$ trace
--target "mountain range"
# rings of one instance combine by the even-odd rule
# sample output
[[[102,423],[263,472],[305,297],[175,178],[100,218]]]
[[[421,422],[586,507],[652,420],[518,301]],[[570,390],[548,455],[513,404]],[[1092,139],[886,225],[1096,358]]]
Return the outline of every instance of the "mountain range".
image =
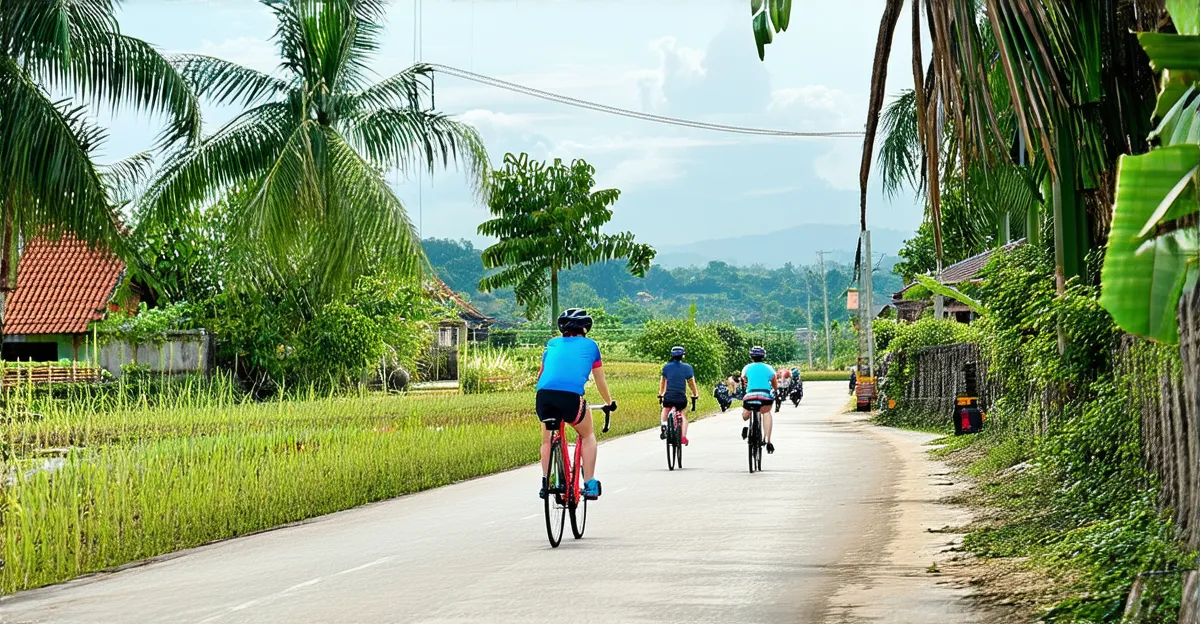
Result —
[[[704,267],[709,261],[719,261],[738,266],[762,265],[768,267],[778,267],[790,262],[797,266],[816,264],[816,251],[825,251],[827,261],[851,264],[854,260],[859,232],[858,226],[814,224],[798,226],[760,234],[708,240],[679,245],[658,246],[654,262],[668,269],[691,266]],[[916,233],[887,229],[871,230],[872,255],[877,258],[884,253],[884,264],[893,264],[905,240],[914,237]]]

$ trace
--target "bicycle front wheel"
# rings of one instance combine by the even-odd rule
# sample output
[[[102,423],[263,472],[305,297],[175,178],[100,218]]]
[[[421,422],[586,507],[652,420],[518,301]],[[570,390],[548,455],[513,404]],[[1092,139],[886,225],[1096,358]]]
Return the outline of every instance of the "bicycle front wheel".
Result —
[[[563,457],[563,445],[561,439],[552,444],[550,457],[549,490],[544,502],[545,516],[547,536],[552,547],[558,547],[561,541],[565,523],[567,507],[567,479]]]
[[[675,448],[675,462],[678,469],[683,470],[682,454],[682,450],[683,446],[680,442]]]

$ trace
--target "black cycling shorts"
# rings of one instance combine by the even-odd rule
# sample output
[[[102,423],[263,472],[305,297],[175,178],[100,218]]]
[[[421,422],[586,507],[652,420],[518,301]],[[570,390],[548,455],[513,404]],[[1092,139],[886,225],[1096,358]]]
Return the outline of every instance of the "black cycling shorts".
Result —
[[[663,398],[662,404],[664,408],[674,408],[680,411],[686,411],[688,404],[688,400],[686,396],[666,395]]]
[[[536,412],[540,421],[544,423],[547,430],[558,430],[561,421],[571,425],[578,425],[583,419],[587,412],[586,402],[583,396],[572,392],[556,390],[543,389],[536,392]]]

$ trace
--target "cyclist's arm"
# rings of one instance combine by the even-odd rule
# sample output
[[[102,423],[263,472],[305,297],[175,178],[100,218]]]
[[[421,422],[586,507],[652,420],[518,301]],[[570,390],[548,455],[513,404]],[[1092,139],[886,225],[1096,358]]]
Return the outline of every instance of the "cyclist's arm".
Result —
[[[688,379],[687,383],[691,390],[692,397],[697,399],[698,395],[698,391],[696,383],[694,377]]]
[[[613,402],[606,380],[603,365],[595,367],[592,371],[592,374],[598,391],[607,405],[611,405]]]
[[[658,394],[661,398],[665,393],[667,385],[667,380],[664,375],[660,380],[660,388]]]

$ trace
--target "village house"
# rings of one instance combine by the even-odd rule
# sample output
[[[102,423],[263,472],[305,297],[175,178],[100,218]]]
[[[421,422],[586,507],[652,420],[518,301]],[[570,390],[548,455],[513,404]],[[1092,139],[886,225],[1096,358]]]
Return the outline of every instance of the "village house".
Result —
[[[38,238],[27,243],[19,259],[16,288],[6,297],[3,353],[3,360],[46,362],[62,360],[85,361],[92,360],[89,324],[103,319],[110,310],[137,307],[137,295],[132,293],[122,301],[115,300],[126,271],[126,265],[107,249],[92,249],[74,236],[66,235],[57,240]]]

